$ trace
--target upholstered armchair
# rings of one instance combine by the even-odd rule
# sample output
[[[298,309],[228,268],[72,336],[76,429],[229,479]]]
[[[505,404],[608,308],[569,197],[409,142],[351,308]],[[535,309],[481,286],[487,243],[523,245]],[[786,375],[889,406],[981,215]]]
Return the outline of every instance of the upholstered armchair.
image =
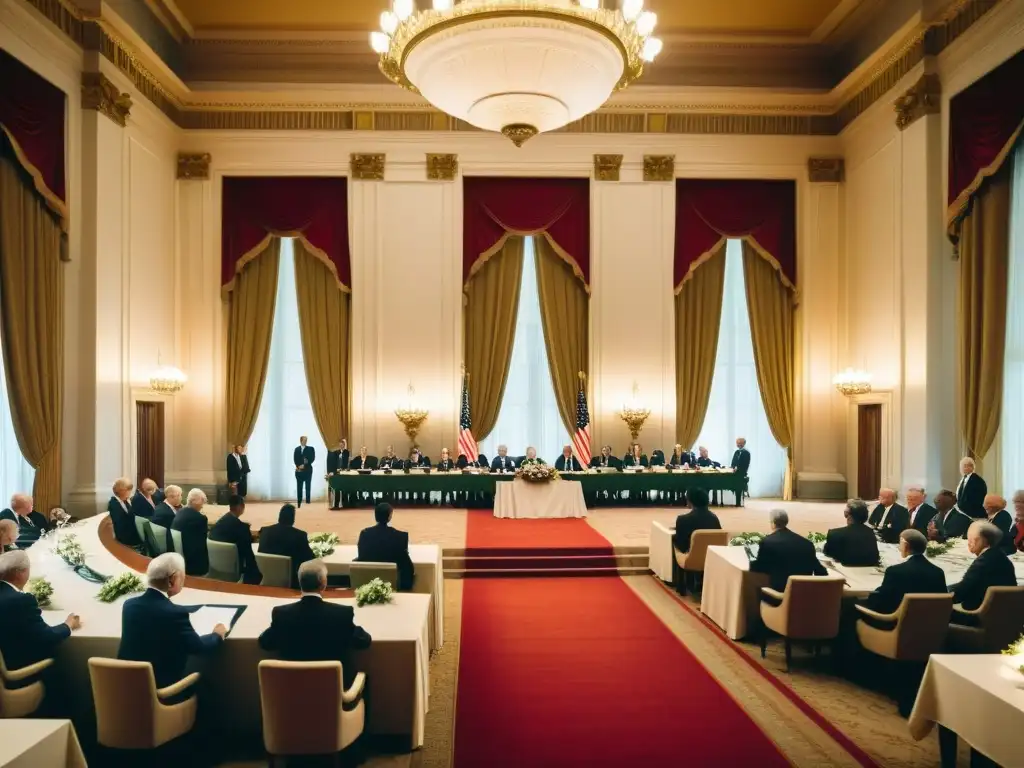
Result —
[[[292,587],[292,573],[291,558],[287,556],[262,553],[255,553],[257,565],[262,575],[261,585],[288,588]]]
[[[761,600],[760,612],[763,625],[760,642],[762,659],[766,656],[767,634],[769,630],[783,637],[785,642],[786,671],[790,671],[791,655],[791,644],[792,640],[812,642],[816,651],[820,641],[834,641],[838,634],[843,588],[845,581],[842,577],[790,576],[783,594],[768,587],[762,588],[762,593],[769,601]]]
[[[155,749],[191,731],[195,723],[197,699],[194,694],[183,701],[172,703],[164,703],[182,695],[198,681],[200,675],[194,672],[173,685],[157,689],[151,663],[94,657],[88,660],[89,669],[97,722],[97,742],[104,747],[125,750],[144,750]]]
[[[911,594],[905,595],[897,610],[889,614],[880,614],[861,605],[856,606],[860,614],[871,619],[874,624],[883,624],[885,628],[873,626],[862,618],[856,622],[856,632],[862,647],[875,654],[897,661],[926,662],[930,655],[942,652],[952,609],[952,594]]]
[[[723,546],[728,544],[729,536],[728,531],[703,529],[692,532],[689,552],[684,553],[673,547],[673,551],[678,570],[677,587],[681,594],[685,594],[687,587],[687,580],[691,579],[696,590],[697,574],[703,574],[708,546]]]
[[[213,541],[208,539],[207,545],[209,560],[209,570],[205,578],[237,583],[241,578],[237,546],[233,543]]]
[[[982,603],[977,610],[969,611],[954,605],[952,616],[972,625],[950,624],[948,638],[949,651],[955,653],[998,653],[1018,639],[1024,630],[1024,586],[1005,587],[989,587]]]
[[[270,756],[271,768],[276,758],[303,755],[336,755],[354,742],[364,730],[365,707],[362,697],[366,679],[365,673],[358,673],[349,689],[344,690],[342,665],[339,661],[321,662],[292,662],[273,660],[262,660],[258,668],[265,748]]]
[[[37,711],[45,696],[45,687],[41,680],[37,680],[17,688],[8,687],[10,683],[20,683],[39,674],[53,664],[53,659],[45,659],[31,665],[15,670],[8,669],[1,653],[0,655],[0,718],[24,718]]]
[[[354,589],[371,581],[375,578],[379,578],[383,581],[389,583],[397,590],[398,582],[398,576],[397,565],[393,563],[367,562],[353,562],[350,567],[350,586]]]

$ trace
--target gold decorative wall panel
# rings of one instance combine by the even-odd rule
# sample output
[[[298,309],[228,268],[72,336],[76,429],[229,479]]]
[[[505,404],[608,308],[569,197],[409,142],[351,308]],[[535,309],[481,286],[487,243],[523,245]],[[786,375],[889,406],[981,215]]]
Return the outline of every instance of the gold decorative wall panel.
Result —
[[[350,167],[352,177],[357,180],[383,180],[385,168],[385,154],[382,153],[378,154],[350,154]]]
[[[209,179],[211,156],[209,153],[178,153],[177,162],[177,178],[181,180],[205,180]]]
[[[426,153],[426,167],[428,180],[451,181],[457,177],[458,173],[458,156],[455,154],[444,154]]]
[[[125,126],[132,104],[130,96],[126,93],[121,93],[115,84],[100,72],[83,72],[82,77],[82,109],[96,110],[121,126]]]
[[[623,155],[619,154],[596,154],[593,156],[594,164],[594,178],[599,181],[619,181],[621,165],[623,160]]]
[[[896,124],[900,131],[904,130],[920,118],[930,114],[938,114],[941,106],[941,84],[937,74],[926,74],[894,102],[894,109],[896,113]]]
[[[808,177],[810,182],[815,183],[842,183],[845,179],[845,166],[843,158],[810,158],[808,161]]]
[[[645,155],[643,159],[643,177],[644,181],[653,181],[662,182],[674,180],[674,155]]]

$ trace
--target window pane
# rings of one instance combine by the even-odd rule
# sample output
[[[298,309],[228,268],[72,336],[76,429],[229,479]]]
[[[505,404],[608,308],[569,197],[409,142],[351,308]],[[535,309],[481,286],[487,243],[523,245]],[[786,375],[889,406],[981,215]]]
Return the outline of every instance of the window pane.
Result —
[[[1024,399],[1020,396],[1024,388],[1024,307],[1018,298],[1024,295],[1024,142],[1018,146],[1015,154],[1011,195],[1009,274],[1007,323],[1002,416],[1000,430],[1002,437],[1002,482],[1007,496],[1019,489],[1024,489]]]
[[[34,478],[34,470],[25,459],[20,449],[15,435],[4,367],[3,355],[0,353],[0,508],[6,508],[9,504],[11,496],[15,493],[32,493]],[[49,510],[39,510],[45,515]]]

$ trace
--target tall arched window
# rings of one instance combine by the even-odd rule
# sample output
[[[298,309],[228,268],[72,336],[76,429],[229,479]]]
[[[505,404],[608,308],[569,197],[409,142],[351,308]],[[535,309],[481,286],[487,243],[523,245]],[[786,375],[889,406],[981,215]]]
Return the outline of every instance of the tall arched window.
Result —
[[[24,458],[15,435],[4,367],[3,355],[0,353],[0,508],[7,507],[13,493],[32,493],[35,471]]]
[[[1024,398],[1021,394],[1024,390],[1024,307],[1019,299],[1024,293],[1024,141],[1016,149],[1013,161],[1011,196],[1007,323],[1005,351],[1004,384],[1001,426],[1002,444],[1002,483],[1005,497],[1024,487]]]

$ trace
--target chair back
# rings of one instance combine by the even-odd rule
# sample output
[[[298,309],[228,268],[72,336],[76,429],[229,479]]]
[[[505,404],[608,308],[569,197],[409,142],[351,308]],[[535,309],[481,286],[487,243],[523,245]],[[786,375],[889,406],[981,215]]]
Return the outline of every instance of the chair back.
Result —
[[[153,523],[150,521],[147,528],[146,542],[155,557],[168,551],[167,542],[167,528]]]
[[[255,555],[258,567],[262,575],[261,585],[288,588],[292,587],[292,566],[290,557],[257,552]]]
[[[984,599],[979,609],[979,622],[984,634],[984,649],[980,652],[999,653],[1019,638],[1024,630],[1024,587],[993,586],[988,588]]]
[[[365,464],[363,468],[376,469],[377,469],[379,460],[378,457],[372,455],[368,455]]]
[[[942,652],[946,639],[953,602],[953,596],[950,592],[938,594],[906,594],[903,599],[897,612],[898,617],[895,629],[896,658],[900,660],[927,661],[930,655]]]
[[[262,660],[258,666],[264,742],[267,752],[274,756],[334,754],[339,751],[341,743],[343,672],[340,661],[308,662],[293,662],[274,660]]]
[[[791,639],[804,640],[830,639],[838,635],[843,588],[845,581],[842,577],[798,576],[790,576],[787,583],[782,604],[786,618],[786,636]]]
[[[0,719],[9,718],[25,718],[36,712],[42,703],[45,693],[43,683],[38,679],[28,684],[20,682],[18,688],[8,684],[18,682],[7,668],[1,652],[0,654]]]
[[[120,749],[150,749],[157,746],[156,719],[156,685],[151,663],[92,657],[88,661],[97,725],[97,742],[103,746]]]
[[[209,568],[206,578],[214,579],[237,583],[241,578],[237,546],[233,543],[219,542],[207,539],[207,545],[209,560]]]
[[[367,562],[353,562],[350,567],[350,584],[353,589],[370,582],[375,578],[379,578],[397,588],[398,582],[398,576],[397,565],[393,563]]]
[[[172,528],[170,531],[173,547],[173,551],[183,556],[184,558],[184,553],[183,540],[181,531]]]
[[[137,516],[133,516],[134,521],[140,541],[144,543],[147,542],[146,531],[148,524],[148,520],[145,518]]]
[[[710,529],[701,529],[693,532],[691,536],[690,549],[685,562],[685,570],[703,572],[708,548],[710,546],[724,546],[728,544],[729,538],[729,532],[724,530]]]

